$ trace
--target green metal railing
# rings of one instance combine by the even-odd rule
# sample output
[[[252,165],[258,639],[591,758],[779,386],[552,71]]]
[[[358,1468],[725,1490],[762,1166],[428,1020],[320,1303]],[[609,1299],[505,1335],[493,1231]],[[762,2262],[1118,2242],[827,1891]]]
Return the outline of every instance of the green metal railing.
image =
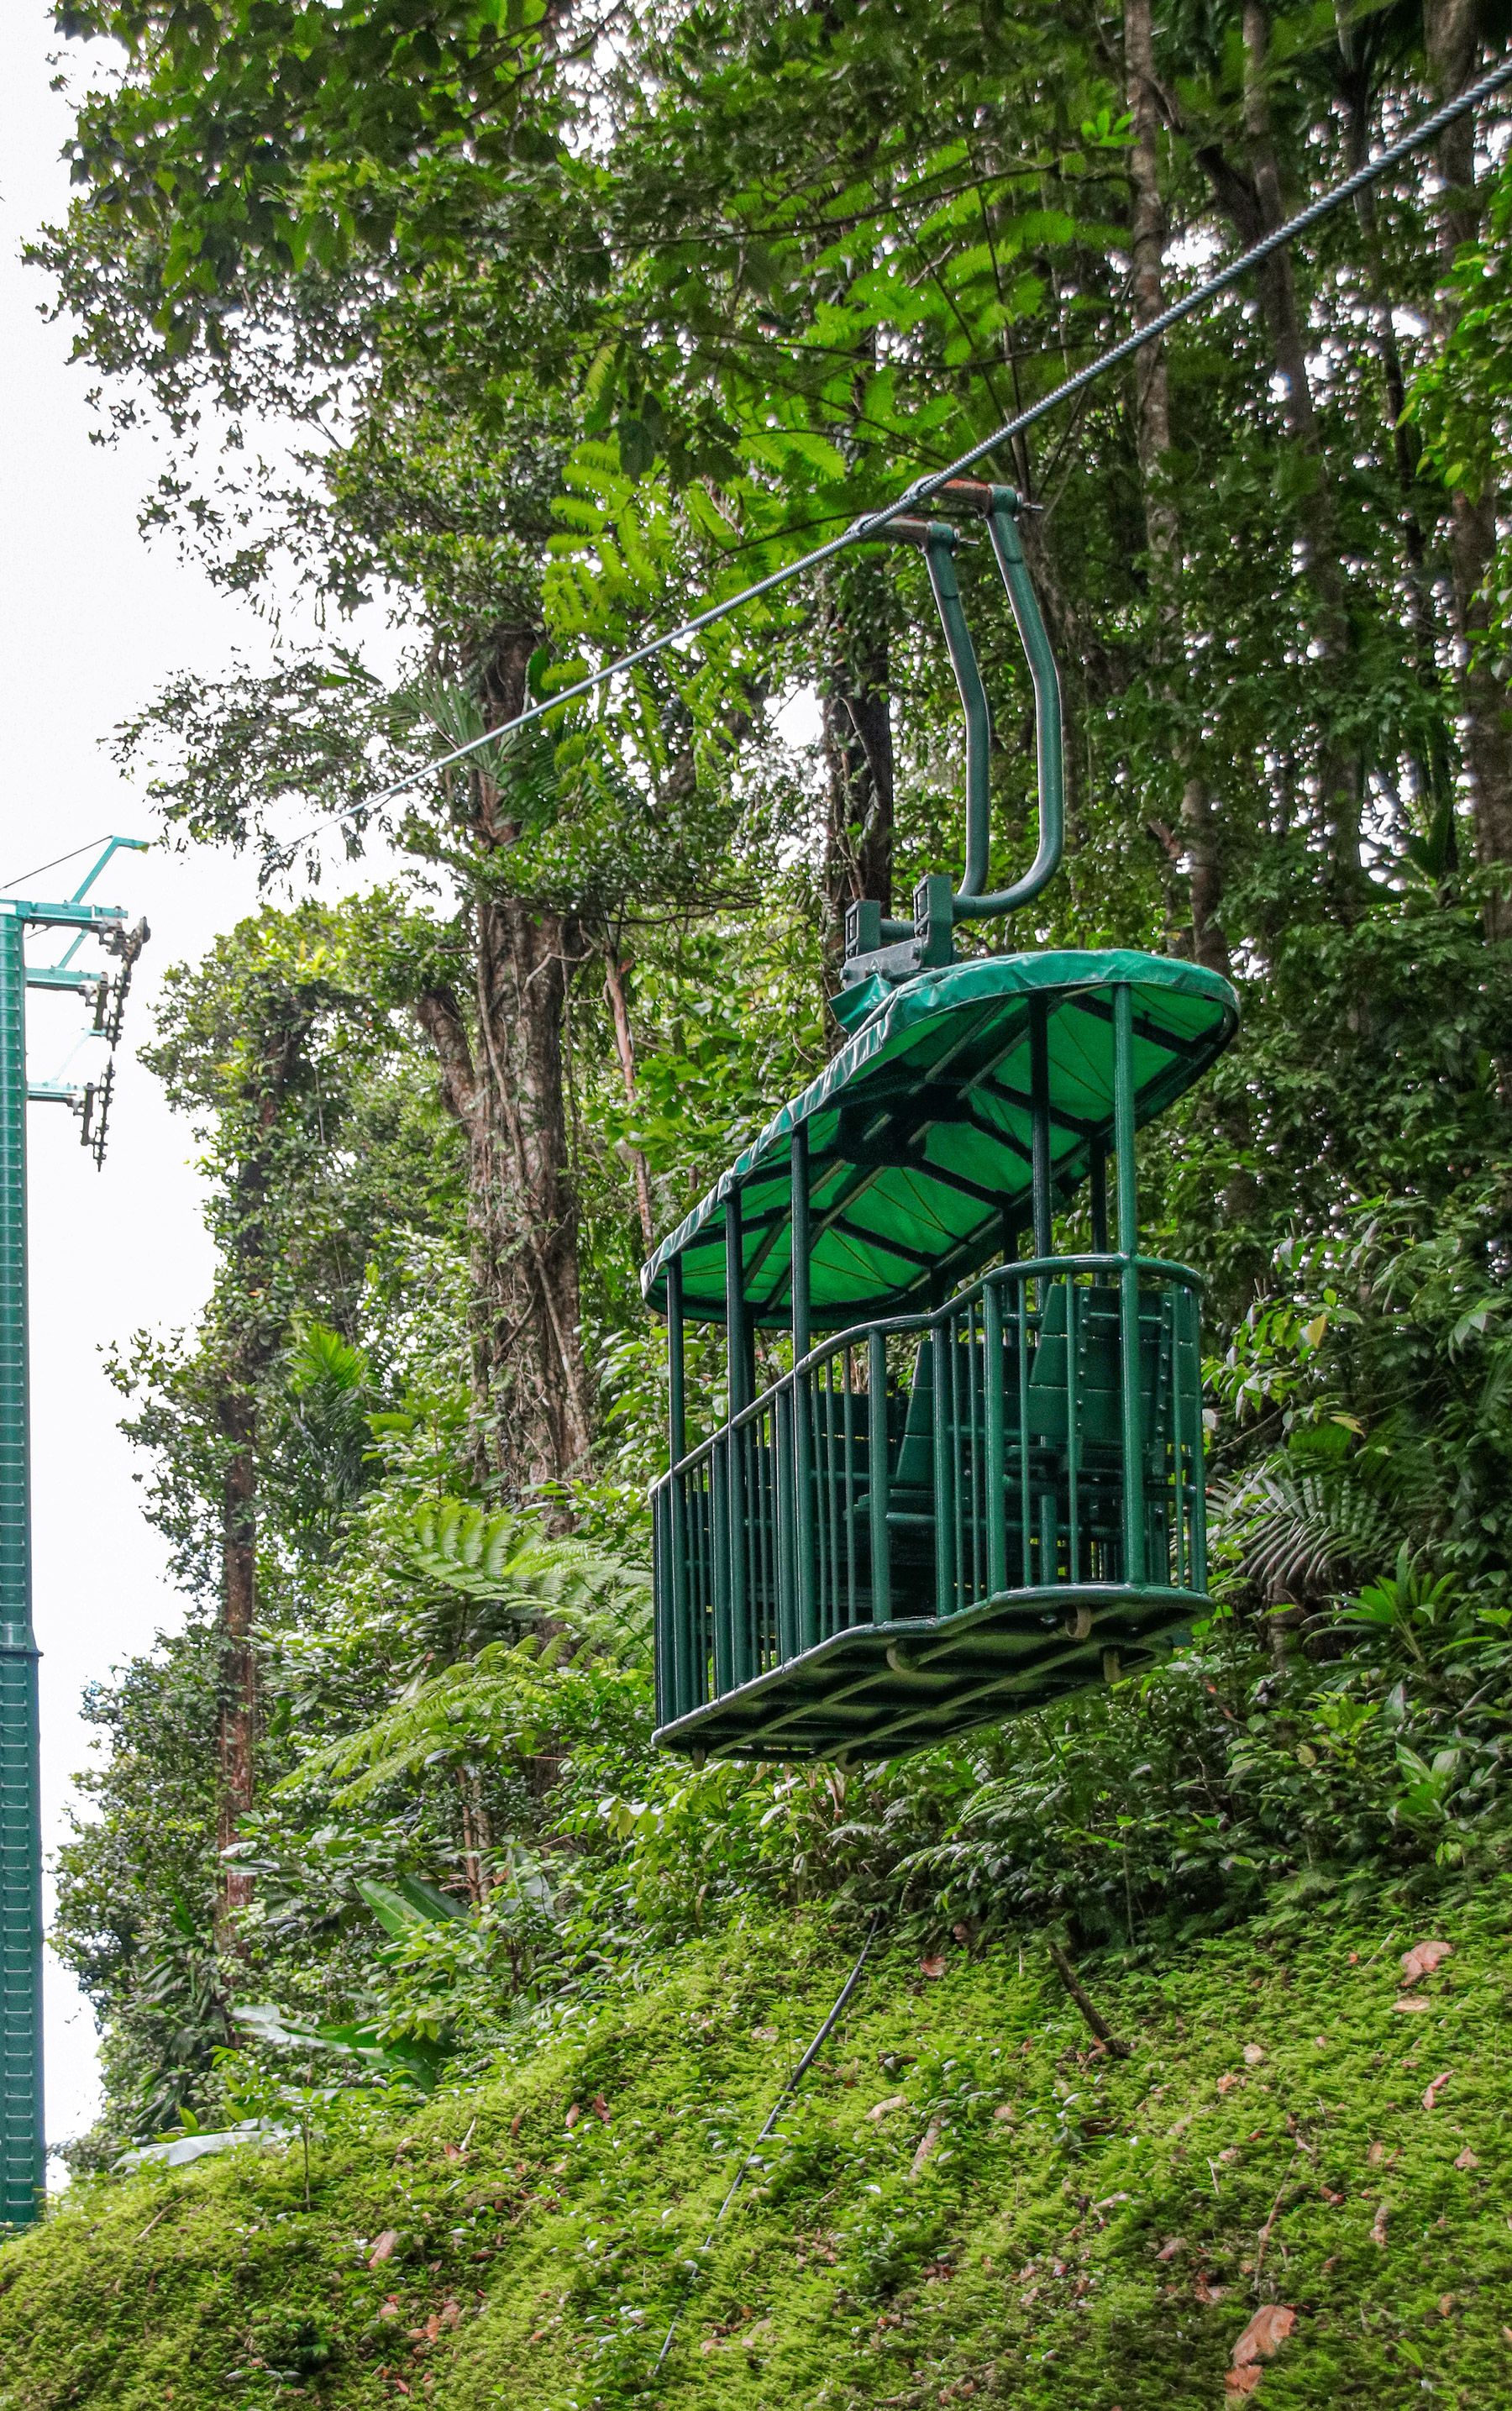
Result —
[[[36,2218],[44,2164],[42,2126],[40,1828],[37,1772],[37,1653],[32,1626],[29,1499],[25,1174],[26,1065],[25,1060],[23,925],[19,917],[0,912],[0,2229]]]
[[[1083,1602],[1206,1598],[1199,1279],[1185,1268],[1161,1260],[1100,1253],[1004,1264],[932,1314],[901,1317],[846,1331],[799,1357],[796,1366],[678,1460],[654,1491],[658,1721],[663,1727],[787,1664],[848,1629],[933,1618],[938,1628],[989,1600],[1051,1619]]]

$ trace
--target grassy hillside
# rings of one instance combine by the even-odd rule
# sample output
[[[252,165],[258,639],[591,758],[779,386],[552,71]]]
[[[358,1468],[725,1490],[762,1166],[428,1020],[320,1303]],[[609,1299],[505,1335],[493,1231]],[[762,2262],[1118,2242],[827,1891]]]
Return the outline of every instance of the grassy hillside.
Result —
[[[0,2252],[0,2407],[109,2406],[114,2411],[426,2402],[443,2411],[604,2411],[634,2398],[703,2411],[1009,2403],[1034,2411],[1183,2411],[1256,2397],[1265,2405],[1489,2404],[1512,2398],[1512,1886],[1428,1926],[1351,1926],[1330,1914],[1292,1937],[1240,1933],[1155,1968],[1090,1962],[1083,1971],[1127,2057],[1101,2053],[1038,1950],[949,1948],[941,1964],[882,1951],[705,2259],[688,2267],[784,2072],[835,1998],[849,1958],[817,1924],[750,1927],[685,1951],[647,1994],[560,2019],[485,2088],[441,2097],[394,2126],[359,2126],[348,2110],[313,2144],[309,2209],[298,2147],[79,2185],[38,2231]],[[1435,1933],[1452,1951],[1425,1979],[1403,1981],[1401,1954]],[[1263,2305],[1262,2346],[1234,2366],[1234,2346]],[[683,2321],[661,2376],[650,2372],[678,2299]]]

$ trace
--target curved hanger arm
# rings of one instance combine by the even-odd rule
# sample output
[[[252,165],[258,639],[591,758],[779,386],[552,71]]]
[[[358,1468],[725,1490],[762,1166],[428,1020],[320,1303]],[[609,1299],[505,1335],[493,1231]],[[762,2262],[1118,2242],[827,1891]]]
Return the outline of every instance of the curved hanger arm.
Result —
[[[1054,875],[1063,857],[1065,821],[1062,701],[1057,669],[1016,525],[1021,504],[1015,490],[960,479],[942,490],[942,497],[983,518],[1025,654],[1035,694],[1040,839],[1035,858],[1027,872],[1007,888],[984,893],[990,855],[990,711],[953,563],[959,532],[948,522],[898,519],[885,531],[890,539],[914,545],[923,551],[963,707],[966,724],[966,861],[960,886],[950,899],[952,922],[995,919],[1032,900]],[[880,925],[886,938],[906,936],[913,925],[889,921]]]
[[[952,904],[956,921],[996,918],[1034,899],[1054,874],[1062,861],[1065,827],[1063,725],[1061,691],[1054,659],[1018,533],[1019,497],[1012,488],[974,486],[944,489],[952,498],[970,502],[981,510],[1028,665],[1035,695],[1040,840],[1030,869],[1006,889],[982,893],[988,853],[988,807],[985,746],[978,781],[971,776],[970,709],[964,682],[961,690],[967,711],[967,834],[966,872]]]

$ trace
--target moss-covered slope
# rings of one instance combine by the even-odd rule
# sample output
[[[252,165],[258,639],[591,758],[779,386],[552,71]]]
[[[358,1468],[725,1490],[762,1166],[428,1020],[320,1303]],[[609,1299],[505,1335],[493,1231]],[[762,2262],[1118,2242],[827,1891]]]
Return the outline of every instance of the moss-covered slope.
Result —
[[[1512,2399],[1512,1892],[1446,1917],[1450,1955],[1421,1981],[1403,1982],[1400,1955],[1429,1930],[1320,1921],[1299,1939],[1236,1935],[1158,1969],[1084,1971],[1127,2057],[1088,2052],[1089,2033],[1039,1953],[952,1947],[939,1965],[881,1953],[704,2260],[687,2268],[783,2074],[833,2000],[847,1963],[816,1925],[749,1928],[687,1951],[652,1991],[559,2029],[488,2087],[439,2099],[398,2127],[315,2140],[309,2210],[297,2148],[78,2186],[37,2232],[0,2251],[0,2407],[194,2411],[304,2400],[339,2407],[422,2400],[443,2411],[587,2411],[634,2398],[706,2411],[1010,2402],[1026,2411],[1182,2411],[1255,2397],[1267,2407],[1434,2403],[1476,2408]],[[1295,2313],[1270,2322],[1274,2355],[1232,2356],[1258,2306]],[[660,2375],[652,2366],[678,2300],[682,2323]]]

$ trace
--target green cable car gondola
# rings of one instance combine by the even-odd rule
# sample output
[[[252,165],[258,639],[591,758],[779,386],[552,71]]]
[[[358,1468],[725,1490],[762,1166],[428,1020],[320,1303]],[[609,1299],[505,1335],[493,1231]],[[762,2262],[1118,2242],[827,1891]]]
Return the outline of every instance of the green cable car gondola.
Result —
[[[889,533],[923,548],[967,713],[967,868],[959,891],[938,874],[920,884],[913,923],[885,922],[875,904],[851,908],[839,1011],[850,1038],[821,1076],[781,1110],[648,1262],[642,1286],[669,1325],[671,1469],[653,1491],[658,1742],[676,1751],[765,1759],[894,1755],[1141,1664],[1206,1605],[1199,1279],[1189,1269],[1140,1252],[1134,1136],[1199,1078],[1235,1031],[1238,1004],[1227,982],[1195,964],[1123,950],[952,957],[956,925],[1001,916],[1035,896],[1058,867],[1062,845],[1061,721],[1054,666],[1020,544],[1011,489],[961,486],[951,500],[983,516],[1035,679],[1040,837],[1035,866],[1013,888],[988,895],[988,710],[953,572],[954,527],[897,520]],[[690,1446],[682,1369],[687,1320],[727,1325],[730,1411],[721,1426]],[[756,1395],[753,1338],[757,1326],[792,1333],[792,1368]],[[1086,1186],[1092,1247],[1076,1256],[1054,1253],[1054,1216]]]

